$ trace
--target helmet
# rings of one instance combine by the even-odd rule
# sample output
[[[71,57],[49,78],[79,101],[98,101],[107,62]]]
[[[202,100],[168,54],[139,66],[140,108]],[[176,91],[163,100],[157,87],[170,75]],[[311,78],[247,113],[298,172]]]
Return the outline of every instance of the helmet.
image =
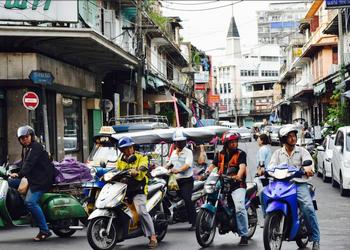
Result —
[[[183,130],[177,129],[173,134],[173,141],[186,141],[187,139],[187,137],[185,137],[183,132],[181,131]]]
[[[285,125],[280,128],[279,133],[279,137],[281,142],[284,143],[286,138],[290,132],[295,132],[296,134],[298,133],[298,129],[295,125],[289,124],[287,125]]]
[[[32,140],[34,139],[35,135],[34,129],[28,125],[24,125],[26,126],[22,126],[18,128],[17,133],[17,137],[18,139],[23,136],[30,135],[32,136]]]
[[[122,137],[118,142],[118,148],[124,148],[129,147],[135,145],[135,142],[129,137]]]
[[[224,144],[230,141],[237,140],[241,139],[240,138],[240,134],[236,132],[226,132],[228,133],[224,133],[222,137],[222,141]]]

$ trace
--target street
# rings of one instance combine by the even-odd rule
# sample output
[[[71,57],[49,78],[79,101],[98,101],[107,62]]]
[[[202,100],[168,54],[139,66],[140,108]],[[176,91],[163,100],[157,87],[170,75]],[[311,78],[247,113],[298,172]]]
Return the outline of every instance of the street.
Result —
[[[350,249],[350,242],[349,238],[350,232],[350,219],[349,215],[350,207],[350,197],[340,197],[338,189],[332,188],[330,184],[322,182],[320,178],[314,177],[312,181],[316,188],[316,193],[318,204],[318,215],[321,232],[321,249],[326,250],[331,250]],[[67,249],[90,249],[86,236],[86,230],[78,232],[70,238],[66,239],[53,236],[46,241],[37,243],[32,241],[32,237],[37,233],[37,229],[24,227],[25,228],[15,228],[0,231],[0,249],[23,249],[27,250],[54,249],[60,250]],[[185,230],[190,226],[186,223],[170,225],[168,232],[163,242],[160,243],[157,249],[177,250],[178,249],[200,249],[195,237],[195,233]],[[259,249],[263,249],[263,230],[258,226],[256,232],[248,246],[238,246],[239,238],[231,233],[224,235],[216,234],[213,245],[208,249],[243,249],[248,250]],[[239,147],[247,152],[249,166],[253,177],[256,164],[255,159],[257,148],[256,141],[249,143],[240,143]],[[146,249],[147,238],[137,238],[119,243],[115,249]],[[298,249],[295,242],[283,242],[282,249]],[[275,150],[279,147],[272,147]]]

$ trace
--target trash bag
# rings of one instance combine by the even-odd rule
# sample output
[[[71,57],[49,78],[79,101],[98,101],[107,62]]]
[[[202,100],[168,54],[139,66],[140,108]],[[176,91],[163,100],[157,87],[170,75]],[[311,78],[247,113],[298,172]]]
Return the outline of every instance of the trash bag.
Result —
[[[83,163],[80,162],[73,158],[70,158],[66,157],[65,159],[60,162],[54,162],[55,169],[55,182],[56,184],[63,183],[70,183],[81,182],[79,183],[87,182],[93,179],[90,173],[90,169]]]
[[[170,174],[169,178],[168,185],[169,190],[179,190],[179,186],[177,182],[175,174]]]

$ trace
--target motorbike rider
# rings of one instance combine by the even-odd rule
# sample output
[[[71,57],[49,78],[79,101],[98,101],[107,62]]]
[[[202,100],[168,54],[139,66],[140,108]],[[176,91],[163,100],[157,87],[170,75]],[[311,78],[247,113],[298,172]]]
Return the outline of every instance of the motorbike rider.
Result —
[[[35,241],[40,241],[44,240],[52,235],[49,229],[44,215],[39,203],[40,199],[44,193],[48,191],[52,184],[54,179],[54,167],[49,158],[49,156],[41,144],[35,141],[35,133],[33,128],[27,125],[18,128],[17,133],[17,137],[22,147],[22,167],[19,173],[11,173],[10,178],[20,178],[27,177],[29,186],[25,199],[25,205],[31,214],[36,225],[38,225],[40,231],[37,236],[32,239]]]
[[[311,160],[313,162],[310,153],[306,149],[302,147],[296,146],[298,129],[295,125],[288,124],[282,127],[279,132],[280,140],[283,145],[283,147],[275,151],[272,156],[269,166],[276,166],[280,164],[287,163],[288,165],[292,165],[301,167],[302,163],[307,160]],[[309,185],[307,184],[309,177],[314,176],[314,163],[310,166],[304,167],[305,174],[305,178],[294,178],[297,186],[297,196],[298,202],[300,206],[301,211],[311,231],[311,241],[313,241],[313,245],[312,250],[320,250],[320,234],[318,221],[310,193],[309,189]]]
[[[209,168],[209,172],[216,167],[218,168],[218,174],[227,174],[228,170],[229,170],[231,177],[233,181],[231,185],[231,189],[233,190],[231,195],[234,202],[235,207],[238,232],[241,238],[239,245],[248,245],[248,239],[247,237],[248,233],[248,218],[247,211],[245,207],[246,185],[246,174],[247,170],[246,153],[242,150],[238,148],[238,141],[240,137],[239,133],[231,132],[227,132],[222,137],[222,141],[224,145],[223,150],[216,155],[213,161],[211,166]]]
[[[193,167],[192,169],[193,161],[193,154],[191,150],[186,147],[187,139],[181,130],[176,130],[173,135],[173,140],[175,143],[176,149],[172,153],[168,162],[165,167],[168,168],[172,165],[171,172],[176,174],[176,179],[179,186],[179,190],[178,192],[180,196],[184,201],[187,213],[188,218],[191,225],[189,231],[195,231],[196,212],[194,204],[192,201],[192,192],[194,183],[193,174]]]
[[[149,248],[153,248],[157,247],[157,238],[155,232],[153,221],[151,217],[146,208],[147,195],[148,189],[148,179],[147,175],[148,169],[148,157],[134,150],[135,142],[129,137],[122,137],[118,142],[118,148],[122,153],[118,160],[116,164],[116,168],[120,170],[129,170],[130,174],[133,178],[128,181],[128,187],[127,194],[128,198],[132,200],[135,206],[136,210],[139,215],[141,219],[141,223],[142,229],[145,234],[150,240],[148,246]]]

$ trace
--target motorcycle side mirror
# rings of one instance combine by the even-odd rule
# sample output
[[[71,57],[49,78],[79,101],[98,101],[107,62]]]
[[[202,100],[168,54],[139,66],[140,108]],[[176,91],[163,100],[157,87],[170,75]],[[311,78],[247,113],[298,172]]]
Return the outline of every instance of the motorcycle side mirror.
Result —
[[[259,167],[264,167],[264,161],[259,161]]]
[[[105,168],[106,168],[106,162],[102,161],[100,161],[100,167]]]
[[[128,159],[128,161],[127,159],[128,164],[134,163],[137,159],[138,158],[134,155],[131,155]]]
[[[172,169],[174,166],[172,163],[168,168],[168,169]]]
[[[312,161],[310,160],[305,160],[307,161],[303,161],[302,166],[308,166],[312,165]]]

